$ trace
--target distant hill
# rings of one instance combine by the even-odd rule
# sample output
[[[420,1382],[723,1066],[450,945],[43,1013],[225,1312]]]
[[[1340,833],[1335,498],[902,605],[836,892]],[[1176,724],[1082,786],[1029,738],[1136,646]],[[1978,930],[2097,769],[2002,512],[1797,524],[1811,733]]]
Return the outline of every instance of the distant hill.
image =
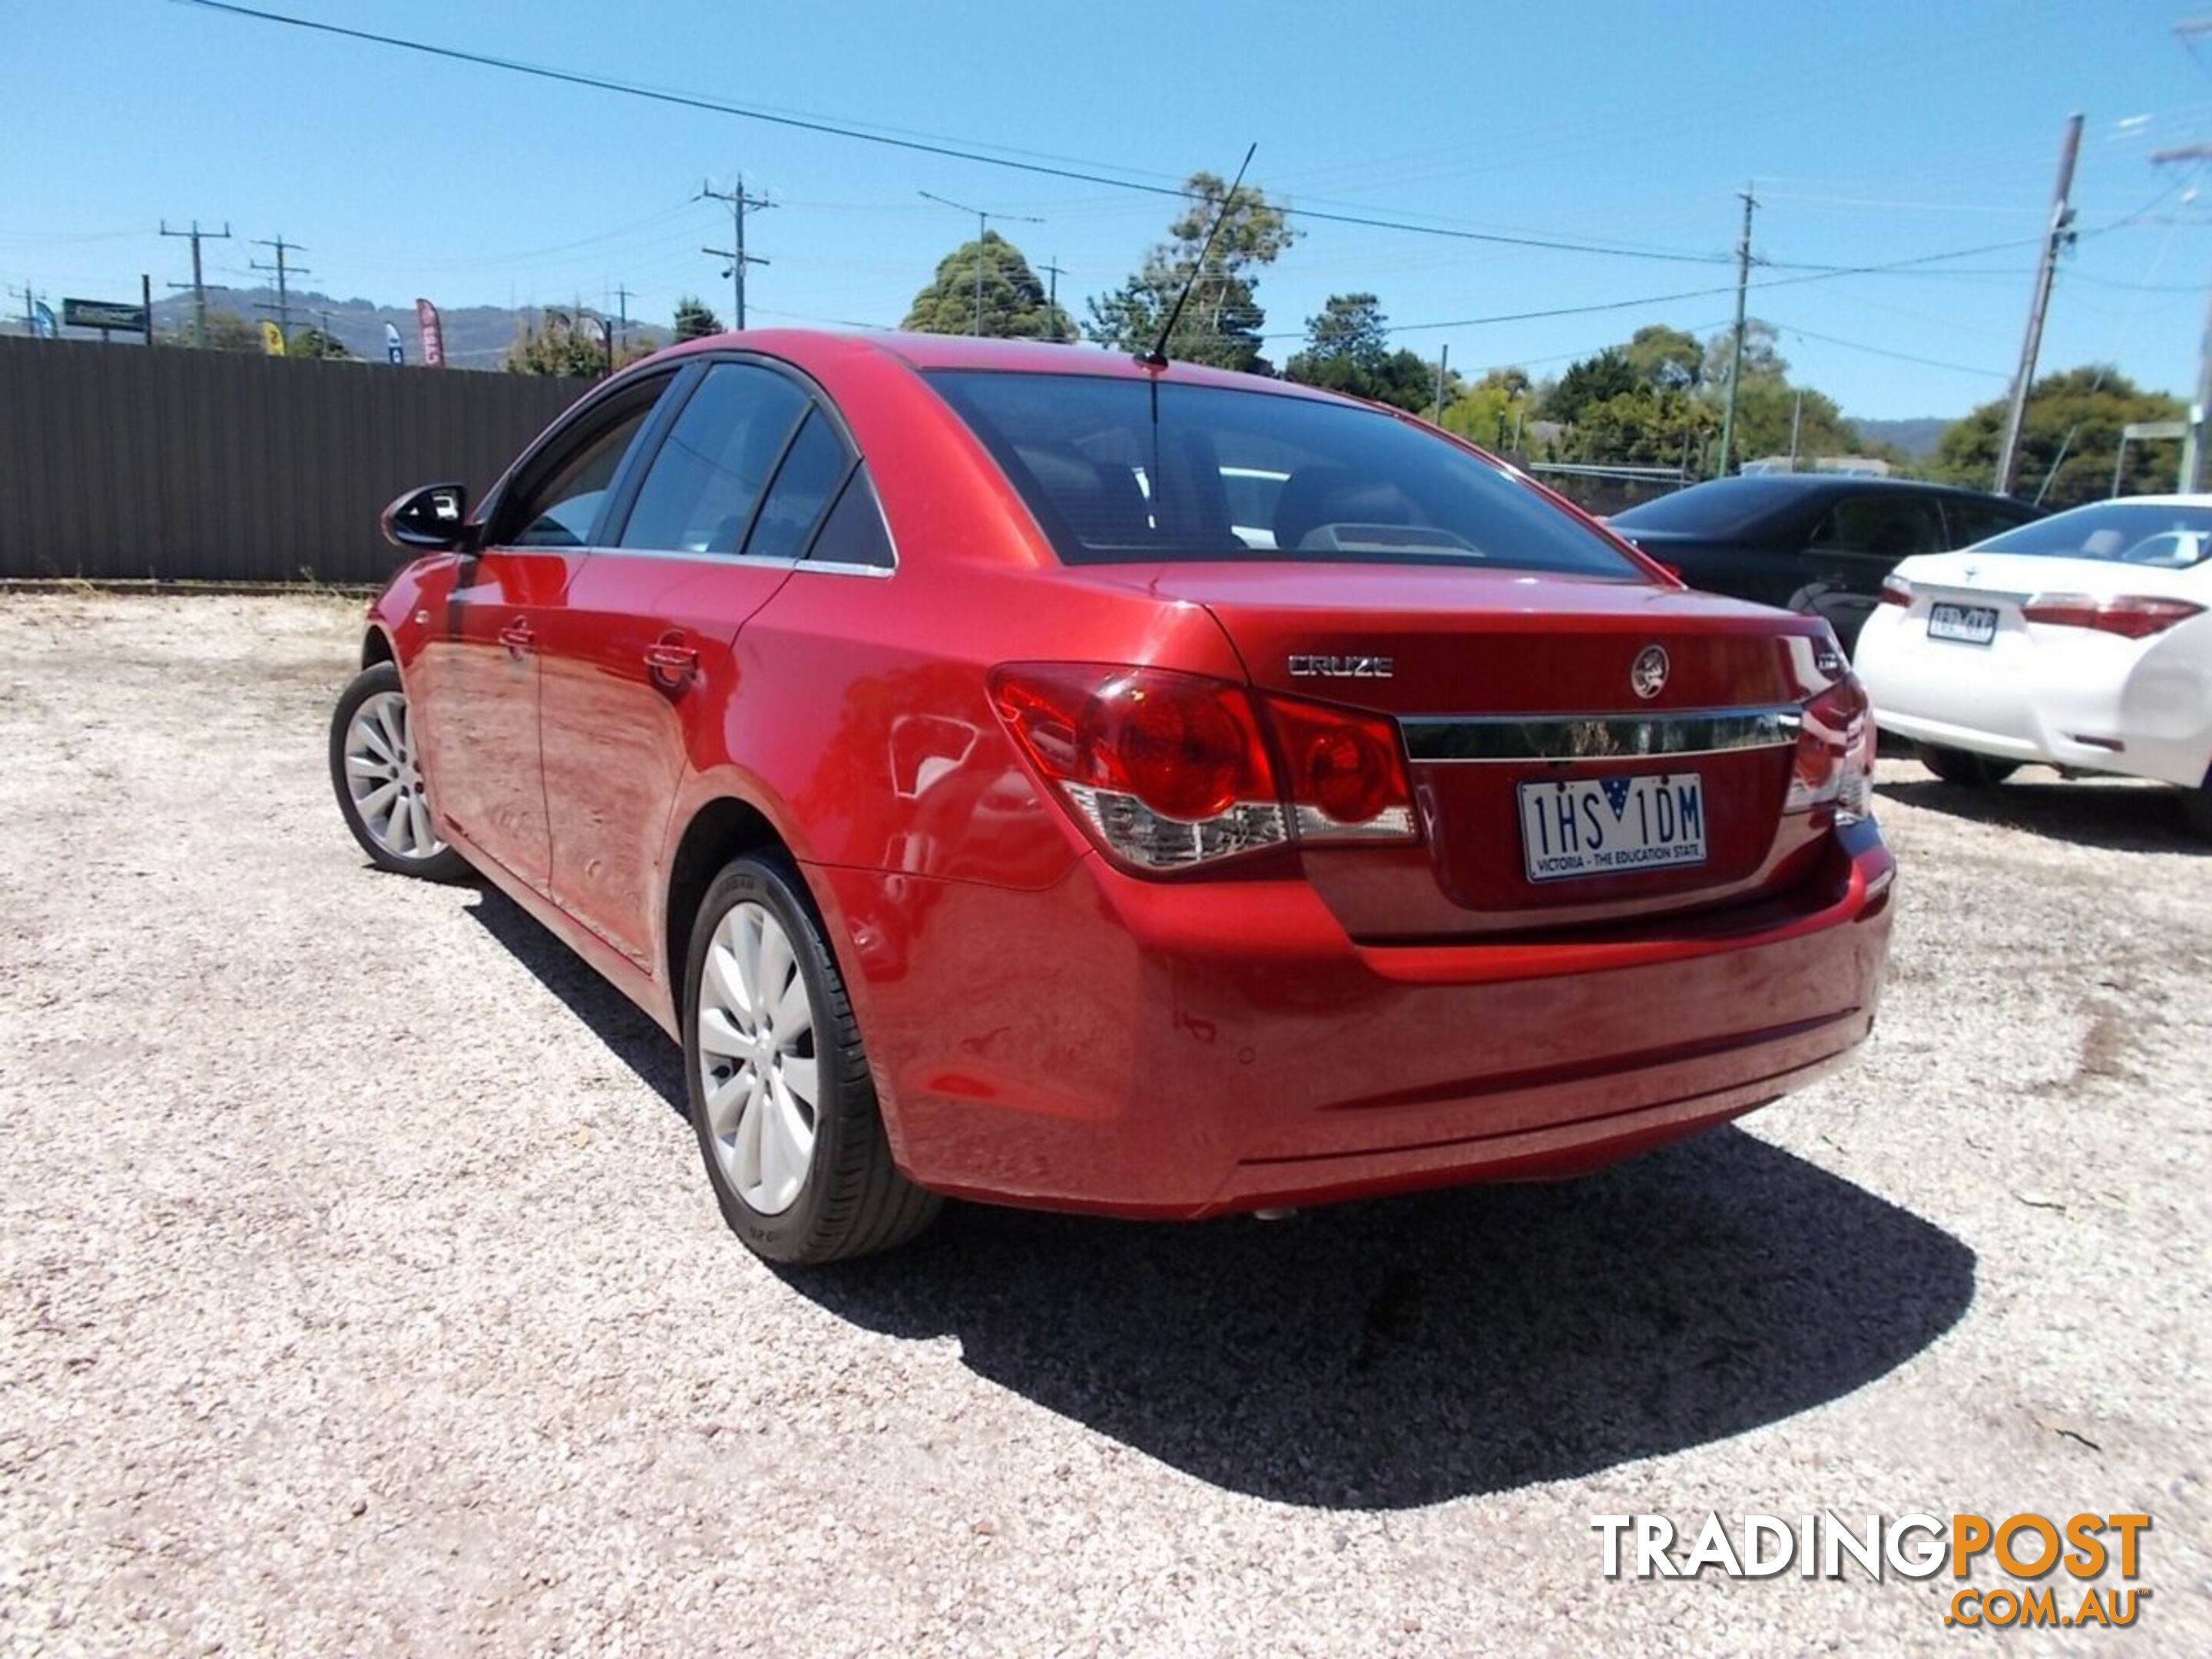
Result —
[[[1917,460],[1933,455],[1942,432],[1953,422],[1942,417],[1917,417],[1885,420],[1856,419],[1851,422],[1869,444],[1893,444]]]
[[[294,327],[324,327],[326,311],[328,331],[357,357],[381,362],[386,352],[385,324],[397,326],[410,364],[421,362],[420,333],[414,306],[382,306],[365,298],[338,300],[312,290],[295,290],[291,296]],[[495,370],[525,324],[538,322],[542,309],[489,307],[440,307],[447,362],[453,367]],[[210,310],[228,311],[253,323],[275,314],[257,307],[276,302],[274,289],[244,290],[210,285],[207,291]],[[188,325],[194,308],[189,293],[157,299],[155,306],[156,331]],[[633,344],[656,346],[667,343],[667,329],[634,323],[627,340]]]

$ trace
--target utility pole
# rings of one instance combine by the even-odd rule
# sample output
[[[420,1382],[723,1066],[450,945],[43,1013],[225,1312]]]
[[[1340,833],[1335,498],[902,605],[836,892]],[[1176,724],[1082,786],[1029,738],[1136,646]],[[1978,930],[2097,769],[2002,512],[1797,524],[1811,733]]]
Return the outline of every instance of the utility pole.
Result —
[[[1432,423],[1440,427],[1442,416],[1448,369],[1449,343],[1441,345],[1436,379],[1436,385]]]
[[[1042,218],[984,210],[957,203],[926,191],[917,191],[927,200],[976,216],[979,228],[976,245],[974,334],[980,337],[983,331],[986,253],[988,222],[994,217],[1005,222],[1038,224],[1045,222]]]
[[[2010,495],[2014,481],[2027,401],[2034,374],[2058,254],[2074,241],[2073,211],[2069,198],[2085,118],[2077,112],[2069,118],[2063,142],[2051,210],[2038,268],[2025,336],[1992,485],[1997,495]]]
[[[618,284],[615,291],[618,303],[617,322],[616,340],[617,345],[625,343],[629,323],[627,312],[627,302],[632,293],[623,285]]]
[[[1742,230],[1737,250],[1739,268],[1733,331],[1733,349],[1716,477],[1726,477],[1729,466],[1741,378],[1746,331],[1746,312],[1748,277],[1751,264],[1751,239],[1753,213],[1756,204],[1752,185],[1747,183],[1746,191],[1741,193],[1744,206]]]
[[[1060,343],[1059,321],[1060,313],[1057,306],[1056,295],[1058,277],[1065,272],[1057,264],[1055,253],[1051,263],[1042,268],[1048,277],[1048,322],[1052,343]]]
[[[289,289],[290,276],[313,274],[308,269],[288,263],[287,254],[306,251],[299,245],[287,242],[281,235],[271,240],[257,240],[252,245],[272,247],[275,252],[274,265],[266,265],[250,261],[251,269],[258,271],[273,271],[276,278],[278,301],[275,306],[258,301],[255,309],[276,312],[280,333],[289,349],[291,311]]]
[[[2205,489],[2209,459],[2212,459],[2212,433],[2207,430],[2212,421],[2212,301],[2208,301],[2207,316],[2200,343],[2199,373],[2195,405],[2189,410],[2179,486],[2184,493],[2202,493]]]
[[[747,325],[746,290],[746,269],[749,264],[769,264],[770,261],[746,254],[745,219],[750,212],[772,208],[775,204],[764,197],[749,196],[740,171],[734,192],[716,191],[708,180],[696,199],[711,199],[728,204],[732,213],[734,246],[730,251],[704,248],[701,251],[730,261],[728,274],[733,280],[733,327],[742,331]]]
[[[204,232],[196,218],[189,230],[170,230],[164,221],[161,222],[160,233],[162,236],[190,239],[192,276],[189,287],[194,296],[194,345],[198,348],[205,344],[207,308],[204,280],[201,243],[205,240],[228,240],[233,234],[227,221],[221,233]],[[185,289],[186,284],[171,283],[169,287],[176,291]]]
[[[1789,471],[1793,474],[1797,471],[1799,455],[1804,392],[1802,387],[1796,390],[1794,404],[1791,428]]]
[[[2203,492],[2209,465],[2212,463],[2212,304],[2209,304],[2204,331],[2200,341],[2200,362],[2197,398],[2187,416],[2179,488],[2188,494]],[[2212,161],[2212,144],[2199,143],[2157,152],[2149,158],[2155,167],[2184,162],[2198,166]],[[2199,23],[2178,26],[2176,32],[2186,40],[2191,33],[2212,32],[2212,19]]]

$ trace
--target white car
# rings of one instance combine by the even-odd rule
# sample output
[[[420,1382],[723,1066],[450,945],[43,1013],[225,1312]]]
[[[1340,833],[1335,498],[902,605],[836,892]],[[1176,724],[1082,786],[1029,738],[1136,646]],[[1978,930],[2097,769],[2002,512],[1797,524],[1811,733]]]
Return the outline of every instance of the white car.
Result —
[[[2023,763],[2147,778],[2182,787],[2191,827],[2212,836],[2212,495],[2140,496],[2094,503],[2016,528],[1959,551],[1910,557],[1898,565],[1858,641],[1854,665],[1870,695],[1880,728],[1915,740],[1929,769],[1947,783],[1994,785]]]

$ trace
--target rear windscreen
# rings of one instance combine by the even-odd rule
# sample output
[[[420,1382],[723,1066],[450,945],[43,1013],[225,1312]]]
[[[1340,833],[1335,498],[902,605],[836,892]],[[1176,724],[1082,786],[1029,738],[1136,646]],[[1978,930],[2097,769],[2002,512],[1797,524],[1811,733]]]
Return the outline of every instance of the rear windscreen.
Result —
[[[2212,550],[2212,509],[2199,506],[2116,501],[2087,506],[2011,530],[1979,543],[1978,550],[2010,554],[2087,558],[2167,568],[2188,568],[2204,561]]]
[[[1083,562],[1228,560],[1486,566],[1644,580],[1646,574],[1602,537],[1526,485],[1445,440],[1377,410],[1262,392],[1080,375],[944,371],[927,376],[997,459],[1066,562]]]

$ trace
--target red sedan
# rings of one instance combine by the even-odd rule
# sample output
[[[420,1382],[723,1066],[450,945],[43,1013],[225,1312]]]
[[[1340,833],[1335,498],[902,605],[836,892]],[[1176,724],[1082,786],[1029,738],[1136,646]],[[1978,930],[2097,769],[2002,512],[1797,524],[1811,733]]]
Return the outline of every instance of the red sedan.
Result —
[[[1738,1115],[1822,1075],[1869,1032],[1885,963],[1893,866],[1868,810],[1874,728],[1825,623],[1694,592],[1520,474],[1407,416],[1281,383],[1064,347],[938,337],[765,331],[694,342],[610,380],[542,436],[472,513],[459,486],[431,486],[393,504],[386,532],[421,554],[370,608],[362,672],[336,710],[331,762],[346,822],[379,866],[437,877],[473,868],[540,920],[679,1039],[704,1163],[729,1224],[772,1260],[818,1261],[890,1247],[926,1225],[942,1196],[1176,1218],[1586,1170]]]

